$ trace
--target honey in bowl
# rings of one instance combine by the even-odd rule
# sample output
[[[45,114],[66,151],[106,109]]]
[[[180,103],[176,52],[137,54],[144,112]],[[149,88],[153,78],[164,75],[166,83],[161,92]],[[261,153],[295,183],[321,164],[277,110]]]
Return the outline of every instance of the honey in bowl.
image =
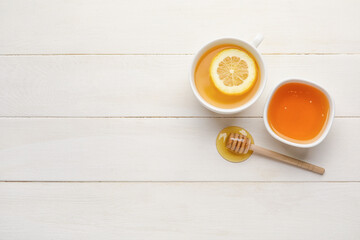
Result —
[[[289,141],[297,143],[309,143],[313,142],[321,136],[326,126],[329,115],[329,102],[327,97],[323,92],[316,88],[307,84],[295,82],[290,82],[279,87],[274,93],[269,103],[267,114],[268,123],[273,131],[279,136]]]
[[[253,56],[249,52],[242,48],[236,45],[227,44],[223,45],[219,45],[215,47],[210,49],[202,55],[197,64],[194,74],[194,78],[196,87],[199,93],[204,100],[210,104],[216,107],[224,109],[229,109],[236,108],[247,103],[251,99],[252,99],[257,92],[260,86],[260,73],[259,69],[258,64]],[[210,75],[210,71],[211,65],[215,57],[221,52],[230,49],[237,49],[247,53],[255,62],[256,74],[256,78],[254,84],[245,92],[241,94],[226,94],[220,91],[215,85]]]

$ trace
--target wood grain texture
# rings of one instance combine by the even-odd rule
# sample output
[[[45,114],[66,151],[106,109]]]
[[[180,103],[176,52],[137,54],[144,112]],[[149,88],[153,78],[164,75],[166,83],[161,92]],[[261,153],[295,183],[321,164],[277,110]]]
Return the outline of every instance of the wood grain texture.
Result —
[[[169,239],[207,239],[211,240],[234,239],[262,239],[293,240],[314,239],[322,240],[337,239],[358,240],[360,236],[360,183],[208,183],[63,183],[0,183],[0,234],[2,239],[29,239],[46,240],[55,238],[59,240],[82,239],[90,240],[107,239],[144,239],[154,240]]]
[[[219,116],[208,111],[199,104],[191,90],[188,77],[191,60],[193,56],[178,56],[32,56],[0,57],[0,116],[149,116]],[[252,107],[237,116],[262,116],[264,105],[267,97],[276,84],[286,78],[293,77],[298,77],[312,80],[325,87],[334,98],[337,116],[360,116],[360,96],[358,92],[360,84],[356,79],[360,79],[360,55],[305,56],[264,56],[268,69],[268,81],[262,96]]]
[[[245,0],[118,1],[114,0],[1,0],[0,8],[0,240],[34,240],[163,239],[230,240],[234,239],[319,240],[339,239],[360,240],[360,168],[358,140],[360,129],[360,97],[358,93],[360,74],[360,0],[331,1]],[[218,37],[233,36],[251,40],[259,31],[266,37],[260,48],[268,68],[268,83],[261,98],[238,118],[222,118],[202,108],[191,92],[188,80],[189,66],[194,53],[204,44]],[[267,133],[261,118],[266,98],[277,82],[290,77],[299,77],[315,81],[326,88],[334,98],[336,105],[336,117],[332,130],[323,143],[312,149],[297,149],[278,142]],[[231,125],[240,125],[252,133],[256,144],[326,168],[325,176],[321,176],[255,155],[243,163],[235,164],[222,160],[215,148],[215,137],[222,128]]]
[[[324,0],[316,1],[309,0],[301,1],[275,0],[271,1],[261,0],[228,0],[224,1],[210,0],[201,0],[197,1],[187,0],[175,1],[157,0],[153,1],[141,0],[126,1],[106,0],[79,0],[67,1],[57,0],[53,1],[39,0],[13,0],[0,2],[0,54],[38,54],[103,53],[194,53],[205,43],[216,38],[226,36],[238,36],[250,40],[257,32],[261,32],[267,37],[259,49],[265,53],[360,53],[360,18],[358,12],[360,5],[359,0],[331,1]]]
[[[0,180],[35,181],[179,181],[359,181],[360,177],[358,171],[360,167],[358,142],[356,133],[360,131],[360,118],[345,119],[341,118],[335,119],[332,130],[322,144],[313,149],[303,149],[287,146],[275,140],[267,133],[262,119],[244,118],[239,119],[165,118],[158,119],[154,118],[88,119],[69,119],[1,118],[0,123],[0,157],[1,161]],[[256,144],[325,168],[327,172],[322,176],[256,155],[242,163],[235,164],[223,160],[217,152],[215,145],[216,136],[221,129],[232,125],[236,125],[246,128],[253,136]]]

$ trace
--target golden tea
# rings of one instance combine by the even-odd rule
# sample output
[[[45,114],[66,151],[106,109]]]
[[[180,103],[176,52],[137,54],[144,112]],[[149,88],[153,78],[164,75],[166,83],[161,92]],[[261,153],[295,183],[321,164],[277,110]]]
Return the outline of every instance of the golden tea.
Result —
[[[235,45],[228,44],[224,45],[220,45],[210,49],[206,52],[203,55],[199,60],[196,67],[194,75],[195,83],[197,89],[202,98],[210,104],[217,107],[225,109],[229,109],[238,107],[244,104],[250,100],[256,93],[259,88],[260,84],[260,73],[258,65],[256,62],[254,57],[251,57],[254,59],[256,67],[256,77],[255,82],[248,91],[240,95],[234,95],[226,94],[220,91],[215,85],[210,75],[210,67],[214,57],[224,50],[229,49],[238,49],[245,52],[249,55],[252,56],[249,52],[242,48]]]

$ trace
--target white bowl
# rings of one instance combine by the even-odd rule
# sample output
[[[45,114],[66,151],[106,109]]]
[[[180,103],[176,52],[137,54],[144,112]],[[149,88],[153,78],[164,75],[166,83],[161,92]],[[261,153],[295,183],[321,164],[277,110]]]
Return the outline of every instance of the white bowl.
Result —
[[[322,142],[327,135],[331,127],[333,121],[334,115],[334,103],[330,95],[325,89],[311,81],[306,80],[297,78],[290,78],[292,79],[287,79],[279,83],[274,89],[268,98],[265,106],[263,119],[264,119],[265,126],[267,130],[272,136],[273,137],[278,140],[289,145],[301,148],[308,148],[313,147],[317,145]],[[269,104],[274,94],[278,88],[287,83],[301,83],[309,85],[314,87],[324,93],[328,100],[329,104],[329,115],[326,124],[326,126],[322,133],[315,141],[308,143],[295,143],[281,137],[275,133],[272,129],[269,124],[267,114],[268,116],[268,110]]]
[[[261,42],[263,38],[262,34],[258,34],[254,40],[252,44],[242,40],[235,38],[221,38],[213,41],[207,44],[201,48],[195,56],[193,60],[191,65],[190,76],[190,82],[192,90],[194,94],[198,100],[203,106],[212,111],[221,114],[234,114],[244,110],[253,104],[260,96],[264,89],[266,81],[266,74],[265,67],[263,59],[261,55],[256,48]],[[253,55],[257,62],[259,67],[260,75],[260,85],[255,95],[245,104],[235,108],[229,109],[225,109],[214,106],[210,104],[203,99],[199,93],[195,84],[194,76],[196,67],[199,60],[205,52],[214,47],[222,44],[231,44],[236,45],[243,48],[248,51]]]

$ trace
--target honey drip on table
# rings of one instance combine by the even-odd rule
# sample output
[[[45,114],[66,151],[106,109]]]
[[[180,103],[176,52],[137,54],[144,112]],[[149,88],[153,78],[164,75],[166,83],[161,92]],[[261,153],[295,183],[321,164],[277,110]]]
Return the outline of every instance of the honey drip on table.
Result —
[[[235,126],[231,126],[225,128],[220,131],[216,139],[216,146],[219,153],[225,160],[236,163],[244,161],[250,157],[252,155],[253,151],[249,150],[248,153],[244,154],[236,154],[230,151],[226,148],[226,144],[229,136],[232,133],[237,133],[242,134],[249,138],[250,139],[252,144],[254,144],[254,141],[250,133],[248,132],[244,129],[240,127]]]

